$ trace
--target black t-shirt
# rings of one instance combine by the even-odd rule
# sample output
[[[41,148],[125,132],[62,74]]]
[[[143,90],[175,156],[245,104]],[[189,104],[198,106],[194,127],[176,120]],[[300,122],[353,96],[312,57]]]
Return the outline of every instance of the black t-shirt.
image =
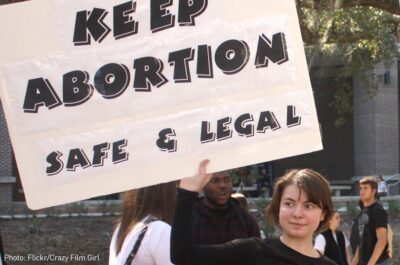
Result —
[[[264,240],[257,238],[237,239],[224,244],[212,245],[194,245],[192,238],[192,208],[197,196],[197,193],[186,191],[187,190],[178,189],[177,201],[174,220],[171,233],[171,259],[174,264],[181,265],[223,265],[227,264],[244,265],[263,265],[267,264],[280,265],[335,265],[336,263],[324,256],[314,258],[306,256],[286,246],[278,239],[270,239]]]
[[[381,204],[376,202],[368,207],[364,207],[358,219],[358,230],[360,234],[360,241],[361,239],[359,250],[360,258],[359,260],[361,265],[367,264],[371,257],[377,241],[376,229],[380,227],[387,228],[388,220],[387,213],[383,208]],[[388,244],[386,246],[379,259],[378,258],[378,263],[383,261],[389,258],[387,252]]]

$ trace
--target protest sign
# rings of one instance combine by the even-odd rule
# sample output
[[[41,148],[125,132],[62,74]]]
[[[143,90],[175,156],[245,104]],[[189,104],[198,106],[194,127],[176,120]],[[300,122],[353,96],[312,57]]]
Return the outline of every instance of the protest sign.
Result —
[[[317,119],[294,0],[275,1],[255,0],[251,4],[236,0],[176,0],[128,1],[106,0],[36,0],[0,7],[0,16],[1,28],[2,43],[0,53],[0,88],[3,107],[28,205],[32,210],[178,179],[195,173],[200,160],[208,157],[211,161],[208,169],[213,172],[315,151],[322,148]]]

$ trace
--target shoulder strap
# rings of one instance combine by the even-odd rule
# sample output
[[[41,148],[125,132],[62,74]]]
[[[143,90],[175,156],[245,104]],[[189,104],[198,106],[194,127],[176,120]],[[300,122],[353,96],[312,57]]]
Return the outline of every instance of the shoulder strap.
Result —
[[[141,231],[136,242],[131,251],[124,264],[125,265],[130,265],[136,255],[142,241],[147,231],[148,227],[150,223],[157,220],[156,218],[150,217],[146,220],[146,221],[145,225]]]

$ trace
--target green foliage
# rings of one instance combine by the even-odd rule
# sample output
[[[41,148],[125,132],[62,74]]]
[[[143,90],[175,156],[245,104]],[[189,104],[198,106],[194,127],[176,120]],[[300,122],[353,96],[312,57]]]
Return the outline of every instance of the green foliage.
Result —
[[[350,78],[355,78],[366,91],[369,97],[373,97],[376,93],[380,76],[372,71],[378,63],[383,63],[388,68],[399,55],[397,44],[397,36],[399,17],[377,8],[369,6],[357,6],[345,8],[338,8],[337,4],[341,1],[299,1],[298,13],[309,66],[313,74],[322,77],[327,75],[328,71],[335,68],[338,86],[335,92],[334,105],[338,115],[337,126],[341,125],[346,121],[345,115],[352,112],[352,87],[346,81]]]
[[[358,206],[358,202],[356,201],[350,201],[348,202],[347,203],[347,213],[352,219],[356,217],[359,211]]]
[[[257,215],[257,220],[260,228],[264,233],[264,234],[267,238],[276,236],[278,231],[274,226],[266,222],[266,219],[264,214],[265,210],[269,203],[271,201],[267,199],[260,199],[255,202],[254,208],[257,209],[258,217]]]
[[[388,202],[389,211],[396,214],[400,213],[400,201],[398,200],[392,200]]]

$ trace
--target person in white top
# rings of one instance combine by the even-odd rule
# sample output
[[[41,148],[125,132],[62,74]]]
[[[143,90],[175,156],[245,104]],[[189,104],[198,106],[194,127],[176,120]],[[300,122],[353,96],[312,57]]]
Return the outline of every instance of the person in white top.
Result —
[[[380,174],[377,178],[378,187],[377,191],[377,195],[378,199],[379,199],[384,196],[387,196],[388,194],[388,187],[386,182]]]
[[[341,223],[341,219],[340,215],[338,211],[334,211],[334,213],[328,223],[328,229],[325,231],[317,235],[315,239],[314,248],[324,255],[330,258],[335,261],[339,265],[346,265],[350,264],[351,256],[349,250],[350,243],[344,233],[341,231],[339,229]]]
[[[124,265],[132,252],[136,243],[140,241],[139,247],[130,265],[138,264],[143,265],[172,265],[170,258],[170,238],[175,202],[177,181],[165,183],[129,191],[125,193],[122,215],[113,234],[110,245],[109,256],[109,265]],[[147,229],[142,240],[138,240],[139,236],[147,225]]]

